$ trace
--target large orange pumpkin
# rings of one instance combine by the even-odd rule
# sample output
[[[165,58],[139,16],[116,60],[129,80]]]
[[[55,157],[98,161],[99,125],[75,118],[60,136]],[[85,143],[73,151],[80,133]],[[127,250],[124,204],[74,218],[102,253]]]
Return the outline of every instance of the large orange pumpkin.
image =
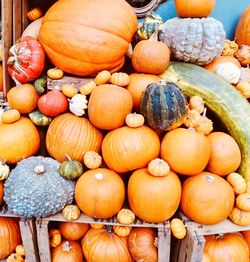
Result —
[[[220,222],[227,218],[231,212],[233,208],[235,196],[232,188],[228,182],[219,176],[212,173],[206,172],[202,172],[200,175],[194,176],[187,179],[184,183],[182,188],[181,207],[185,215],[196,222],[203,224],[215,224]]]
[[[216,58],[212,61],[212,62],[204,66],[204,68],[210,71],[215,73],[216,71],[216,67],[221,64],[224,63],[229,63],[227,62],[233,63],[239,67],[240,68],[241,68],[241,64],[240,63],[235,57],[231,56],[220,56]]]
[[[94,151],[99,152],[101,147],[102,139],[102,133],[90,123],[88,119],[81,117],[76,116],[70,113],[66,113],[53,119],[53,120],[49,126],[46,137],[46,146],[49,154],[56,159],[62,163],[66,159],[65,154],[67,154],[73,159],[82,162],[84,154],[88,151]]]
[[[125,262],[131,262],[133,261],[128,249],[127,240],[126,238],[117,236],[117,235],[109,230],[105,229],[90,229],[83,238],[82,243],[82,247],[83,253],[87,262],[102,262],[106,261]]]
[[[123,204],[125,197],[125,187],[123,182],[120,176],[113,171],[105,168],[97,168],[99,169],[90,170],[84,173],[77,181],[75,189],[75,199],[78,206],[85,214],[92,217],[106,219],[111,217],[115,215],[121,208]]]
[[[137,18],[131,6],[124,0],[118,0],[114,1],[106,0],[63,0],[57,2],[48,10],[43,19],[40,31],[39,40],[52,63],[64,71],[73,74],[83,76],[94,75],[103,70],[116,71],[121,68],[124,63],[126,52],[133,36],[137,29]]]
[[[89,99],[88,108],[88,115],[90,120],[93,125],[101,129],[108,130],[112,130],[120,127],[124,124],[127,114],[131,113],[133,102],[132,97],[128,91],[124,88],[118,86],[112,85],[100,85],[95,88],[92,92]]]
[[[235,34],[235,38],[238,45],[250,45],[250,6],[248,6],[245,10],[240,18],[240,19],[236,28]]]
[[[89,226],[88,224],[79,223],[73,222],[60,222],[59,225],[59,229],[62,236],[67,240],[78,240],[83,237],[88,230]]]
[[[109,168],[119,173],[123,173],[140,168],[145,167],[151,160],[155,158],[159,155],[160,147],[160,141],[157,135],[153,130],[146,126],[135,128],[125,126],[121,128],[114,130],[108,133],[105,137],[102,144],[102,152],[105,162]]]
[[[21,243],[21,237],[20,233],[19,226],[16,219],[7,217],[0,217],[0,259],[6,258],[9,255],[14,251],[17,245]]]
[[[133,212],[141,219],[145,221],[150,222],[158,223],[163,222],[169,219],[176,211],[179,205],[181,197],[181,185],[180,181],[178,177],[174,172],[170,171],[168,175],[161,177],[156,177],[149,174],[147,168],[143,168],[135,171],[131,176],[129,180],[128,187],[128,196],[129,204]]]
[[[0,207],[1,207],[3,203],[4,191],[4,185],[2,181],[0,181]]]
[[[227,233],[229,234],[219,235],[215,235],[207,236],[204,250],[209,256],[211,260],[211,262],[227,262],[231,261],[236,262],[249,262],[249,251],[248,246],[245,240],[240,233]]]
[[[245,231],[241,232],[243,235],[243,236],[245,239],[248,245],[249,251],[250,249],[250,230]]]
[[[4,91],[3,90],[3,71],[1,63],[0,65],[0,92]]]
[[[10,124],[0,124],[0,160],[6,161],[10,164],[14,164],[25,158],[35,155],[38,150],[40,146],[40,139],[39,134],[35,126],[31,120],[25,117],[21,117],[20,120]]]

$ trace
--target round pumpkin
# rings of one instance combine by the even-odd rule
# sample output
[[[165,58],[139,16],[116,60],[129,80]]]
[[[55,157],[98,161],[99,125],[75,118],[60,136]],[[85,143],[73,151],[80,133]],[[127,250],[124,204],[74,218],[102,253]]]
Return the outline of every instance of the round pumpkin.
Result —
[[[77,181],[75,189],[75,199],[78,206],[86,215],[96,218],[100,218],[105,219],[109,218],[115,215],[121,208],[123,204],[125,197],[125,187],[123,182],[119,175],[113,171],[105,168],[97,168],[99,169],[90,170],[84,173]]]
[[[16,109],[22,114],[27,114],[33,111],[37,106],[38,101],[39,97],[38,93],[36,91],[34,86],[30,84],[23,84],[25,85],[16,86],[10,89],[8,93],[7,94],[7,99],[10,107],[14,109]]]
[[[85,118],[76,116],[70,113],[66,113],[53,119],[53,120],[49,126],[46,137],[46,146],[49,154],[60,162],[66,161],[65,153],[69,155],[73,159],[82,162],[84,154],[88,151],[95,151],[99,152],[101,147],[102,139],[102,135],[100,131],[96,128]]]
[[[219,235],[215,235],[207,236],[205,237],[206,241],[205,245],[204,250],[209,256],[211,260],[211,261],[222,262],[234,261],[235,262],[249,262],[249,251],[248,246],[245,240],[240,233],[227,233],[229,234]]]
[[[45,50],[47,55],[54,65],[66,72],[81,76],[94,75],[105,69],[111,71],[118,71],[124,63],[126,52],[134,34],[137,30],[137,18],[131,6],[125,1],[113,1],[111,5],[110,0],[102,0],[104,1],[94,0],[90,1],[86,0],[65,0],[58,1],[48,10],[43,19],[40,31],[39,40]]]
[[[235,57],[231,56],[220,56],[216,58],[212,61],[212,62],[204,66],[204,68],[210,71],[215,73],[216,71],[217,66],[223,63],[232,63],[236,65],[240,68],[241,68],[241,64],[240,63]]]
[[[179,205],[181,197],[181,185],[180,181],[178,177],[175,173],[171,171],[165,176],[161,177],[151,176],[146,167],[135,171],[131,176],[128,183],[128,196],[129,204],[133,212],[141,219],[148,222],[158,223],[163,222],[169,219],[176,211]]]
[[[88,224],[79,223],[71,222],[60,222],[59,225],[59,229],[62,236],[67,240],[78,240],[83,237],[88,230],[89,226]]]
[[[250,6],[248,6],[243,13],[240,18],[236,28],[235,34],[235,38],[238,45],[250,45],[250,36],[249,32],[250,24]]]
[[[243,231],[241,232],[248,245],[249,251],[250,249],[250,230],[246,230],[248,231]]]
[[[211,153],[207,168],[210,172],[216,173],[218,175],[224,176],[229,174],[237,170],[241,162],[241,152],[239,147],[234,138],[227,134],[222,132],[213,132],[207,136],[207,138],[211,146]]]
[[[153,130],[146,126],[135,128],[125,126],[121,128],[111,131],[107,134],[103,140],[102,147],[102,152],[103,158],[108,167],[113,170],[119,173],[123,173],[140,168],[147,166],[150,161],[155,158],[159,155],[160,147],[160,141],[157,135]]]
[[[3,204],[4,190],[4,185],[2,181],[0,181],[0,208]]]
[[[219,176],[212,173],[206,172],[202,172],[201,174],[188,178],[184,183],[182,188],[181,207],[185,215],[196,222],[203,224],[215,224],[220,222],[227,218],[233,209],[235,196],[232,188],[228,182]]]
[[[183,175],[196,175],[203,171],[208,163],[211,152],[211,147],[208,140],[206,136],[191,129],[178,128],[167,133],[164,137],[161,144],[161,158],[167,162],[173,171]]]
[[[3,69],[1,63],[0,65],[0,92],[4,91],[3,90]]]
[[[130,93],[133,99],[133,107],[135,111],[139,112],[140,106],[141,97],[143,93],[146,89],[149,84],[153,83],[157,83],[160,79],[157,75],[138,73],[133,73],[128,77],[130,77],[130,81],[128,87],[127,85],[127,89]]]
[[[5,217],[0,217],[0,259],[4,259],[14,251],[15,251],[16,246],[21,243],[21,237],[19,228],[17,220],[13,218]]]
[[[88,108],[88,115],[91,123],[95,126],[101,129],[108,130],[112,130],[120,127],[124,124],[127,114],[131,113],[133,102],[132,97],[128,91],[124,88],[113,85],[100,85],[95,88],[92,92],[89,99]]]
[[[18,162],[23,159],[27,158],[30,156],[35,155],[38,150],[40,146],[40,139],[39,134],[35,126],[30,119],[21,116],[20,120],[10,124],[0,124],[0,160],[4,160],[9,164],[14,164]]]

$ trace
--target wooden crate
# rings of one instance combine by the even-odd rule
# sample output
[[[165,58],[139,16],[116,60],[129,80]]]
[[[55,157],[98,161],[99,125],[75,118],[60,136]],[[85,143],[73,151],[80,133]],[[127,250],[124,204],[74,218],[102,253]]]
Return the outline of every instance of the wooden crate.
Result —
[[[158,262],[166,262],[170,261],[170,249],[171,235],[169,222],[157,224],[150,223],[146,223],[138,219],[130,226],[135,227],[147,227],[156,228],[158,231]],[[65,220],[61,213],[45,218],[36,221],[37,239],[40,258],[42,262],[51,262],[51,257],[49,243],[48,230],[49,222],[55,221],[56,222],[70,222]],[[108,225],[120,225],[115,218],[107,220],[94,219],[83,214],[81,214],[80,218],[74,222],[90,224],[91,223],[101,224]]]

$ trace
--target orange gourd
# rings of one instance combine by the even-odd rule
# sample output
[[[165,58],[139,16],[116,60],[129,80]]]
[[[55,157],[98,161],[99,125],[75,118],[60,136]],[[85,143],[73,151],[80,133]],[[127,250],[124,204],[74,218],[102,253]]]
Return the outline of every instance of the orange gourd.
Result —
[[[4,185],[3,181],[0,181],[0,208],[3,204],[4,190]]]
[[[27,13],[27,18],[28,16],[29,20],[33,21],[39,19],[42,15],[42,10],[38,7],[36,7],[34,8]]]
[[[126,209],[124,208],[120,210],[117,215],[117,220],[119,223],[128,225],[134,222],[135,218],[135,214],[129,209]]]
[[[95,169],[99,167],[102,163],[102,158],[97,152],[91,151],[87,151],[84,155],[83,161],[85,166],[89,169]]]
[[[249,211],[245,211],[238,209],[240,208],[234,207],[229,217],[231,221],[235,224],[243,227],[244,226],[249,226],[250,224],[250,213]]]
[[[250,193],[242,193],[244,194],[239,194],[236,199],[236,204],[237,208],[243,211],[245,211],[250,212]]]
[[[109,71],[105,70],[104,70],[100,72],[99,72],[95,78],[94,80],[97,86],[98,85],[103,85],[108,83],[111,79],[111,73]]]
[[[184,224],[182,220],[178,218],[175,218],[171,220],[170,224],[170,228],[172,233],[174,237],[178,239],[182,239],[186,236],[187,232],[187,231]]]
[[[58,68],[52,68],[47,71],[47,76],[52,79],[54,80],[61,79],[64,75],[64,74],[63,70],[62,70]]]
[[[148,166],[148,171],[150,175],[157,176],[165,176],[170,172],[170,168],[168,164],[168,163],[161,159],[157,158],[152,160],[151,160]]]
[[[91,93],[97,85],[96,85],[95,81],[92,81],[88,82],[82,86],[80,88],[80,93],[83,95],[87,95],[91,94]]]
[[[56,247],[60,245],[62,239],[60,231],[57,229],[51,229],[49,232],[49,239],[50,247]]]
[[[143,115],[142,114],[132,113],[127,115],[125,121],[127,125],[127,126],[135,128],[139,127],[144,125],[145,120]]]
[[[245,10],[241,16],[236,28],[235,34],[235,38],[238,45],[250,45],[250,35],[249,31],[250,25],[250,6],[248,6]]]
[[[78,95],[78,90],[75,86],[74,88],[74,85],[64,84],[62,87],[62,93],[66,96],[70,98],[74,97],[77,93]]]
[[[115,234],[121,237],[127,237],[130,233],[132,229],[132,227],[128,226],[121,226],[115,225],[114,227],[113,225],[113,230]]]
[[[90,227],[94,229],[100,229],[104,228],[104,224],[97,224],[93,223],[95,224],[90,224]]]
[[[21,117],[21,116],[18,110],[14,109],[9,109],[11,110],[5,111],[1,114],[1,119],[2,123],[6,124],[10,124],[15,122],[19,120]]]
[[[212,61],[212,62],[204,66],[204,68],[210,71],[215,73],[216,69],[217,66],[223,63],[225,63],[229,62],[233,63],[239,67],[240,68],[241,68],[241,64],[240,63],[235,57],[229,56],[220,56],[216,58]]]
[[[124,87],[128,85],[130,80],[129,77],[129,75],[125,73],[121,72],[116,72],[118,73],[113,73],[111,77],[111,82],[114,86],[115,85],[119,86]]]
[[[248,231],[243,231],[241,232],[248,245],[249,251],[250,249],[250,230],[246,230]]]
[[[17,245],[15,250],[18,255],[25,256],[25,250],[23,244],[18,244],[20,245]]]
[[[82,238],[85,235],[89,228],[89,225],[87,224],[72,222],[60,222],[59,225],[59,229],[62,236],[67,240],[78,240]]]

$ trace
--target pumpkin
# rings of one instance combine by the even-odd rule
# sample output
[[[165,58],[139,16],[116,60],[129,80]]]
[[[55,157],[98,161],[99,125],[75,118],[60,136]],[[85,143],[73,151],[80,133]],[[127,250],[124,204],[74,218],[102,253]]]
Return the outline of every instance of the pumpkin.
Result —
[[[68,160],[63,161],[63,163],[61,163],[59,170],[60,175],[65,178],[67,179],[74,180],[80,177],[83,173],[83,168],[82,164],[78,161],[76,160],[72,160],[66,153],[65,155],[67,159]]]
[[[38,101],[37,105],[40,112],[47,116],[51,117],[55,117],[67,111],[69,106],[69,103],[67,99],[60,90],[54,89],[43,95],[38,99]]]
[[[169,47],[171,54],[175,59],[180,60],[186,62],[190,62],[199,65],[204,65],[210,63],[223,51],[225,37],[226,35],[221,22],[215,19],[210,17],[201,19],[197,18],[192,19],[190,18],[186,18],[184,19],[175,17],[177,18],[168,19],[163,25],[161,25],[151,37],[150,40],[157,40],[165,43]],[[191,42],[190,39],[195,39]]]
[[[88,107],[87,104],[88,102],[85,95],[79,94],[75,94],[71,99],[69,105],[70,112],[71,112],[77,116],[81,116],[85,114],[85,109],[89,108]]]
[[[77,181],[75,191],[75,199],[78,206],[86,215],[96,218],[100,218],[105,219],[109,218],[115,215],[121,208],[125,198],[125,187],[123,182],[119,175],[113,171],[105,168],[97,168],[99,169],[90,170],[84,173]]]
[[[236,84],[239,82],[240,76],[241,71],[239,67],[233,63],[229,62],[225,62],[225,63],[218,64],[215,70],[215,73],[223,78],[228,82],[231,84]]]
[[[34,124],[38,126],[47,126],[51,123],[52,119],[51,117],[46,116],[37,109],[36,110],[30,113],[29,112],[29,117]]]
[[[27,13],[27,16],[29,20],[33,21],[39,19],[42,15],[42,10],[38,7],[36,7],[34,8]]]
[[[39,36],[39,32],[40,30],[43,17],[38,18],[40,19],[36,19],[36,20],[31,22],[25,29],[22,34],[22,37],[29,36],[30,36],[36,39],[37,40]]]
[[[151,228],[133,228],[131,232],[128,239],[128,243],[130,252],[134,259],[134,260],[138,261],[153,262],[157,262],[158,260],[157,248],[156,241],[156,235],[153,229]]]
[[[148,165],[148,171],[151,175],[156,176],[165,176],[170,172],[170,168],[168,164],[168,163],[161,159],[157,158],[152,160],[151,160]]]
[[[250,249],[250,230],[246,230],[248,231],[243,231],[241,232],[248,245],[249,251]]]
[[[72,85],[66,84],[64,84],[61,89],[62,93],[67,97],[71,98],[75,96],[78,92],[78,89]]]
[[[61,162],[66,161],[65,152],[73,159],[82,162],[84,154],[88,151],[94,151],[99,152],[101,147],[102,140],[102,136],[101,132],[97,129],[86,119],[82,117],[78,117],[71,113],[67,113],[57,117],[53,120],[49,126],[46,136],[46,147],[49,154],[56,159]]]
[[[231,41],[227,39],[224,42],[224,48],[221,54],[223,56],[235,56],[237,52],[239,47],[237,43],[235,41]]]
[[[205,115],[202,115],[199,119],[198,124],[195,128],[196,131],[207,136],[209,134],[213,131],[213,124],[212,120],[208,119]]]
[[[176,211],[179,205],[181,196],[181,185],[180,181],[178,177],[174,172],[170,171],[166,176],[161,177],[151,176],[146,168],[143,169],[139,169],[132,173],[129,179],[127,193],[128,191],[128,198],[130,207],[135,214],[141,219],[147,222],[160,223],[165,221],[172,217]]]
[[[91,93],[97,85],[96,85],[95,81],[92,81],[88,82],[84,85],[80,87],[80,93],[83,95],[87,95],[91,94]]]
[[[1,162],[0,160],[0,180],[4,180],[8,178],[10,172],[10,168],[9,167],[5,162]]]
[[[209,256],[211,260],[211,261],[222,262],[232,261],[237,262],[249,262],[249,250],[246,242],[242,235],[238,233],[227,233],[229,234],[220,235],[216,235],[206,236],[206,241],[205,245],[204,250]]]
[[[153,130],[146,126],[135,128],[131,128],[126,126],[121,128],[114,130],[108,133],[103,140],[102,147],[102,155],[105,162],[109,168],[119,173],[125,173],[129,171],[144,167],[146,167],[151,160],[158,157],[160,149],[160,141],[158,136]]]
[[[11,124],[0,124],[0,138],[1,136],[0,145],[0,160],[4,160],[9,164],[14,164],[23,159],[36,154],[40,146],[40,139],[39,134],[36,128],[30,119],[22,116],[19,120]]]
[[[13,253],[9,255],[6,261],[7,262],[24,262],[25,261],[23,257],[23,256],[20,255],[16,253]]]
[[[214,8],[216,0],[209,0],[205,2],[198,0],[184,0],[186,1],[180,0],[175,0],[175,5],[177,13],[180,17],[186,17],[197,18],[208,17],[211,13]]]
[[[183,222],[183,221],[177,218],[175,218],[171,220],[170,225],[171,231],[174,237],[178,239],[182,239],[186,236],[187,232],[187,231]]]
[[[211,260],[208,254],[204,252],[202,256],[202,261],[200,262],[211,262]]]
[[[206,136],[195,131],[191,129],[178,128],[167,133],[164,137],[161,144],[161,158],[167,162],[172,170],[180,174],[185,175],[196,175],[203,171],[207,165],[210,157],[211,151],[211,147],[209,141]]]
[[[241,226],[249,226],[250,224],[250,213],[249,211],[245,211],[241,210],[236,207],[235,206],[229,216],[230,220],[235,224]]]
[[[63,78],[64,74],[63,70],[62,70],[58,68],[52,68],[47,71],[47,76],[52,79],[55,80]]]
[[[94,229],[100,229],[104,228],[104,224],[99,224],[93,223],[95,224],[90,224],[90,227]]]
[[[50,260],[53,262],[61,262],[65,261],[70,262],[81,262],[83,261],[83,257],[81,247],[79,243],[75,241],[70,241],[64,240],[60,245],[55,248],[52,249],[51,256],[52,259]]]
[[[186,127],[190,128],[190,127],[195,129],[195,128],[199,126],[201,121],[201,117],[200,113],[196,110],[194,109],[190,109],[192,110],[188,110],[188,113],[185,118],[183,123]]]
[[[189,104],[188,104],[191,111],[193,109],[199,112],[200,114],[203,113],[204,109],[205,109],[204,105],[204,101],[202,97],[195,95],[197,96],[192,96],[189,101]]]
[[[95,88],[92,92],[89,99],[88,110],[88,114],[90,122],[95,126],[101,129],[108,130],[112,130],[120,127],[124,124],[126,116],[132,111],[133,102],[130,93],[124,88],[112,85],[100,85]]]
[[[243,13],[240,18],[235,31],[235,38],[238,45],[250,45],[249,25],[250,10],[250,6],[248,6]]]
[[[130,80],[129,77],[129,75],[125,73],[121,72],[116,72],[118,73],[113,73],[111,77],[111,82],[114,86],[115,85],[119,86],[124,87],[128,85]]]
[[[143,40],[136,44],[136,45],[133,51],[132,58],[132,63],[133,67],[137,72],[142,73],[157,74],[161,74],[168,67],[170,59],[170,51],[168,47],[164,43],[156,41]]]
[[[127,115],[125,121],[127,125],[127,126],[132,127],[134,128],[143,126],[144,124],[145,119],[144,119],[143,115],[134,113],[132,115],[132,113]]]
[[[25,85],[16,86],[10,89],[8,93],[7,94],[7,98],[9,105],[12,109],[16,109],[22,114],[26,114],[32,112],[37,106],[39,96],[35,89],[33,85],[29,84],[23,84]]]
[[[61,241],[62,240],[60,231],[57,229],[51,229],[49,232],[49,237],[50,247],[54,247],[54,248],[60,245]]]
[[[3,204],[4,190],[4,184],[1,180],[0,182],[0,208]]]
[[[3,69],[1,63],[0,65],[0,92],[4,91],[3,90]]]
[[[132,229],[132,227],[128,226],[121,226],[115,225],[117,226],[113,226],[114,233],[119,236],[122,237],[127,237],[130,233]]]
[[[236,65],[237,67],[241,68],[241,66],[239,62],[235,57],[229,56],[219,56],[216,58],[210,63],[204,66],[204,68],[210,71],[215,73],[218,66],[224,63],[232,63]]]
[[[9,109],[11,110],[4,111],[1,115],[1,119],[2,123],[6,124],[10,124],[15,122],[19,120],[21,117],[21,116],[18,110],[14,109]]]
[[[102,163],[102,158],[97,152],[93,151],[87,151],[84,155],[83,161],[85,166],[89,169],[94,169],[99,168]]]
[[[239,147],[234,138],[227,134],[222,132],[213,132],[207,136],[207,138],[211,146],[211,153],[207,168],[207,170],[214,173],[219,175],[224,176],[236,171],[240,165],[241,161],[241,152]]]
[[[0,244],[1,242],[0,249],[0,259],[3,259],[11,254],[15,249],[17,245],[21,243],[21,237],[19,228],[18,223],[15,218],[5,217],[0,217]]]
[[[122,224],[128,225],[133,223],[135,219],[135,214],[129,209],[124,208],[120,210],[117,215],[117,221]]]
[[[25,250],[23,244],[18,244],[20,245],[17,245],[15,250],[18,255],[25,256]]]
[[[239,194],[236,199],[236,205],[238,209],[245,211],[250,212],[250,193],[242,193],[244,194]]]
[[[80,217],[81,213],[81,212],[77,205],[68,205],[62,210],[62,214],[65,219],[68,220],[73,221],[71,220],[76,220]]]
[[[130,82],[128,86],[127,85],[127,89],[130,93],[133,99],[133,107],[135,111],[139,112],[140,106],[141,97],[143,93],[146,89],[149,84],[153,83],[157,83],[160,79],[158,76],[150,74],[144,74],[134,73],[130,75]]]
[[[249,97],[250,99],[250,82],[241,82],[237,84],[236,88],[244,97],[248,99]]]
[[[104,261],[127,262],[131,262],[133,261],[131,257],[130,253],[128,249],[127,240],[124,238],[120,237],[115,234],[110,231],[112,230],[101,228],[103,229],[91,229],[87,232],[82,241],[82,248],[83,252],[86,262],[99,261]]]
[[[111,73],[109,71],[105,70],[104,70],[100,72],[99,72],[95,78],[95,81],[96,85],[100,85],[107,84],[111,79]]]
[[[246,66],[250,64],[250,46],[248,45],[240,45],[240,46],[235,55],[235,56],[238,60],[242,66]]]
[[[147,124],[154,129],[165,130],[169,130],[174,129],[180,126],[183,122],[187,113],[187,103],[186,99],[179,89],[176,85],[169,82],[163,81],[159,81],[161,82],[149,84],[142,96],[141,99],[140,113],[143,115]]]
[[[206,172],[202,172],[201,174],[188,178],[184,183],[182,187],[181,208],[185,215],[191,219],[198,223],[205,224],[215,224],[220,222],[227,218],[231,212],[233,208],[234,202],[234,192],[232,188],[228,182],[219,176],[212,173]]]
[[[117,71],[123,66],[127,49],[137,29],[137,17],[131,6],[125,1],[116,1],[111,4],[109,0],[100,1],[96,0],[90,1],[86,0],[82,1],[76,0],[64,0],[54,4],[44,16],[39,36],[39,40],[44,48],[47,55],[54,65],[60,68],[64,71],[71,74],[82,76],[88,76],[95,75],[99,72],[105,69],[111,72]],[[98,12],[98,20],[96,15]],[[63,13],[63,16],[59,15]]]
[[[235,194],[242,194],[246,192],[246,187],[247,187],[246,183],[244,179],[240,174],[236,173],[232,173],[227,176],[227,181],[230,183],[234,190]]]
[[[62,236],[67,240],[78,240],[82,238],[85,235],[89,228],[89,225],[87,224],[71,222],[60,222],[59,225],[59,229]]]
[[[34,86],[36,91],[40,94],[44,93],[47,87],[47,75],[43,73],[41,76],[34,81]]]

